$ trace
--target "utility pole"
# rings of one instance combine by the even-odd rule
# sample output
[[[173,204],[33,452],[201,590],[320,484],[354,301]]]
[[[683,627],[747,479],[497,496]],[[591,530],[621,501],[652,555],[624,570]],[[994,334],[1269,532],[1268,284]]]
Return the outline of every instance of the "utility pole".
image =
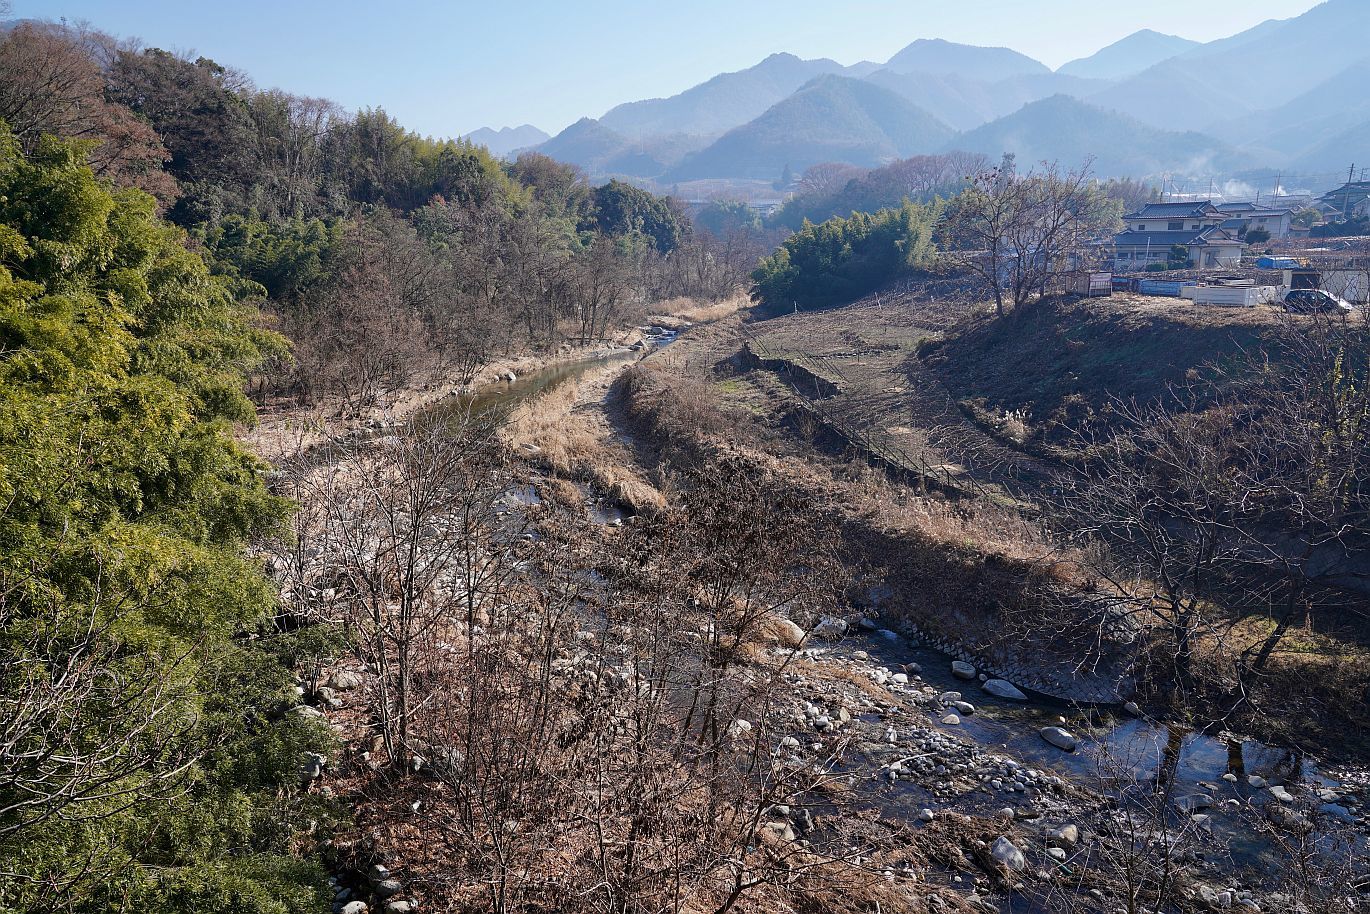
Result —
[[[1354,181],[1355,173],[1355,165],[1353,162],[1348,173],[1348,179],[1346,192],[1344,200],[1343,215],[1344,219],[1350,219],[1350,205],[1351,185]]]

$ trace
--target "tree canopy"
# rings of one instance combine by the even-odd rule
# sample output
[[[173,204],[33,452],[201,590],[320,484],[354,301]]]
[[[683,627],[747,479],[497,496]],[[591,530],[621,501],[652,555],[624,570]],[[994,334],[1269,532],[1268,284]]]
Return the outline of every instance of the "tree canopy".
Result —
[[[0,714],[4,729],[0,781],[0,908],[61,907],[75,910],[274,911],[326,910],[318,869],[288,855],[304,807],[294,793],[300,756],[321,737],[302,717],[281,713],[293,703],[288,672],[269,652],[273,640],[245,641],[274,608],[274,592],[244,550],[248,540],[277,525],[287,507],[264,489],[261,464],[233,443],[229,425],[253,420],[242,374],[281,346],[184,245],[183,232],[158,220],[154,199],[135,189],[112,191],[92,174],[80,146],[44,137],[26,156],[9,130],[0,128]]]
[[[886,209],[873,214],[853,213],[850,218],[834,218],[817,225],[807,222],[753,273],[755,297],[775,310],[792,307],[819,307],[855,299],[893,279],[930,262],[933,252],[932,232],[936,219],[936,207],[907,203],[897,209]]]

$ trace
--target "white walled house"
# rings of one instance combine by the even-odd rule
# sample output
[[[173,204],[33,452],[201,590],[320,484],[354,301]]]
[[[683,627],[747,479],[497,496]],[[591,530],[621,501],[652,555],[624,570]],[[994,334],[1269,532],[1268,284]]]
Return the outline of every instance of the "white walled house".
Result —
[[[1227,216],[1224,227],[1238,233],[1258,228],[1268,231],[1272,239],[1283,239],[1289,237],[1291,233],[1294,210],[1286,207],[1265,207],[1249,202],[1221,203],[1217,208]]]
[[[1114,237],[1115,267],[1116,272],[1133,272],[1145,270],[1149,264],[1166,263],[1174,246],[1178,244],[1187,250],[1189,259],[1199,269],[1225,267],[1239,264],[1246,246],[1233,232],[1222,227],[1229,217],[1209,201],[1178,203],[1151,203],[1124,217],[1125,230]]]

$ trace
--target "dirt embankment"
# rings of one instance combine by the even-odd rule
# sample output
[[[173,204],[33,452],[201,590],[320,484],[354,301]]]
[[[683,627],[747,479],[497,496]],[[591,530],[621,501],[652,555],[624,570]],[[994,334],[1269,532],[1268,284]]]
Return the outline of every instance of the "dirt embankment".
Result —
[[[669,365],[643,365],[629,372],[618,386],[619,404],[639,440],[652,443],[656,467],[685,465],[719,453],[738,454],[767,465],[792,483],[816,511],[839,517],[844,560],[857,581],[857,600],[878,610],[885,625],[912,633],[1042,693],[1089,702],[1122,701],[1129,686],[1125,648],[1102,641],[1083,646],[1054,623],[1066,612],[1077,615],[1096,613],[1068,561],[1015,513],[996,504],[954,503],[923,495],[864,464],[828,463],[815,452],[789,447],[768,423],[774,420],[753,398],[742,409],[725,393],[741,383],[736,377],[714,378],[710,364],[733,366],[728,338],[718,338]]]
[[[1168,298],[1120,296],[1111,299],[1043,301],[1005,319],[971,319],[957,332],[925,343],[918,352],[919,367],[932,373],[969,414],[994,433],[1018,439],[1017,444],[1059,444],[1083,423],[1107,419],[1117,401],[1162,402],[1218,370],[1269,349],[1281,315],[1269,309],[1221,309]]]

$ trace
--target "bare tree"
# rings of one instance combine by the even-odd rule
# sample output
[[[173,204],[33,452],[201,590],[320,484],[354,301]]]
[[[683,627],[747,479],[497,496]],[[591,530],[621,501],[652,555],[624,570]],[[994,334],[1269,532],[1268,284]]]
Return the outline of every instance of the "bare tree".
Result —
[[[1289,320],[1268,356],[1257,355],[1212,382],[1173,395],[1166,404],[1115,403],[1113,425],[1081,440],[1086,459],[1079,472],[1064,481],[1055,502],[1077,540],[1094,539],[1108,548],[1084,553],[1095,557],[1090,570],[1114,606],[1107,623],[1163,645],[1153,656],[1172,669],[1161,679],[1174,685],[1176,699],[1193,698],[1200,649],[1223,660],[1231,680],[1228,711],[1253,700],[1252,690],[1293,621],[1321,614],[1363,616],[1364,583],[1353,570],[1368,545],[1363,532],[1370,513],[1362,484],[1370,461],[1370,412],[1364,381],[1368,368],[1363,330],[1334,317]],[[1270,624],[1253,644],[1233,634],[1238,622],[1253,615],[1268,616]]]
[[[944,226],[949,258],[972,274],[993,297],[998,315],[1004,316],[1008,302],[1016,309],[1024,306],[1035,296],[1046,295],[1050,278],[1064,271],[1082,255],[1086,243],[1115,228],[1121,207],[1090,180],[1088,166],[1064,174],[1048,163],[1042,172],[1018,175],[1007,160],[999,168],[976,175],[970,186],[948,204]]]

